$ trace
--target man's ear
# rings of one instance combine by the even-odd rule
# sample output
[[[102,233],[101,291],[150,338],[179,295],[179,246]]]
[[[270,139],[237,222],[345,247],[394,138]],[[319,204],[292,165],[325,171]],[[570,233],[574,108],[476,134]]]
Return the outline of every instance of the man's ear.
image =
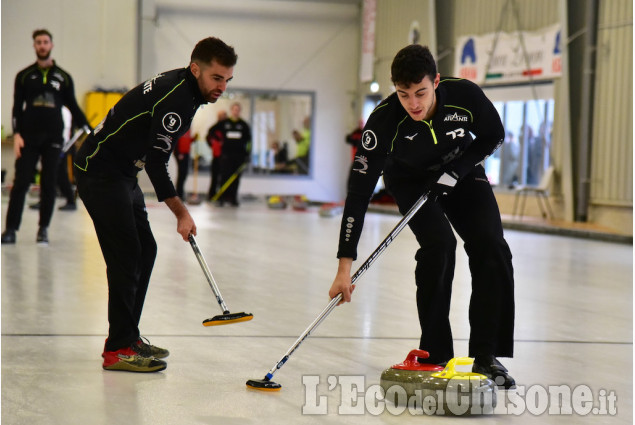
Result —
[[[201,70],[198,64],[194,62],[191,62],[190,67],[190,69],[195,78],[198,78],[200,75]]]

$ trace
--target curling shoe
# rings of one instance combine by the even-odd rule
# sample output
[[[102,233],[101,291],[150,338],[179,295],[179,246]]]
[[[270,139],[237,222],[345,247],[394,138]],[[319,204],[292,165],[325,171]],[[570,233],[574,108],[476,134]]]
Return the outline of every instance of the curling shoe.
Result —
[[[114,351],[105,351],[101,354],[104,359],[103,364],[103,369],[115,371],[125,371],[143,373],[157,372],[166,369],[167,365],[165,361],[157,359],[153,357],[145,357],[135,349],[134,343],[131,347],[121,349]]]
[[[506,390],[516,388],[515,380],[508,374],[508,370],[493,356],[476,356],[474,362],[472,369],[472,372],[482,374],[493,380],[498,387]]]
[[[77,210],[77,206],[76,203],[72,202],[68,202],[64,205],[59,207],[58,210],[63,211],[73,211]]]
[[[16,242],[16,231],[12,229],[7,229],[2,233],[1,238],[1,244],[15,244]]]
[[[147,339],[141,336],[140,339],[133,343],[133,348],[138,351],[142,355],[148,357],[153,357],[159,359],[165,358],[169,356],[169,350],[152,345],[151,345]]]
[[[37,244],[48,244],[49,240],[48,241],[47,228],[45,227],[40,227],[37,233],[36,240]]]

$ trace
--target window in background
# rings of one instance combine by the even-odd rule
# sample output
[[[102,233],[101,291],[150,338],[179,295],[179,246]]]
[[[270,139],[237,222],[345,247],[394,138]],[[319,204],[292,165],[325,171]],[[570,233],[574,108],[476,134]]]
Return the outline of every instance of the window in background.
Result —
[[[485,162],[486,173],[491,184],[500,188],[512,188],[519,185],[537,185],[545,171],[551,163],[550,155],[551,147],[551,134],[554,116],[554,102],[552,94],[553,84],[544,84],[532,86],[519,86],[500,88],[485,88],[485,93],[492,101],[500,116],[506,133],[503,145],[490,157]]]

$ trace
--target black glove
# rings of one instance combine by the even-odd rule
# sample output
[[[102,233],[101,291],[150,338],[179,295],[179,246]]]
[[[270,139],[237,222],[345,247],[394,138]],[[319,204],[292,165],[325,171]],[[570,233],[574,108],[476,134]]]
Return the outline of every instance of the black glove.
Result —
[[[441,172],[434,177],[431,184],[429,185],[430,197],[436,200],[441,197],[449,195],[454,188],[459,179],[459,175],[453,171],[449,170],[447,171]]]

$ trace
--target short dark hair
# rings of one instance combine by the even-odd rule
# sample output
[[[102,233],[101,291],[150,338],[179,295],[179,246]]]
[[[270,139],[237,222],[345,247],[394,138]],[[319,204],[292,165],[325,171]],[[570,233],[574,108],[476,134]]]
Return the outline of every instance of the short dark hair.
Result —
[[[396,55],[391,66],[391,79],[393,84],[408,87],[412,84],[418,84],[428,75],[433,82],[437,74],[437,67],[433,56],[428,47],[417,44],[412,44],[401,49]]]
[[[33,31],[32,36],[33,40],[35,40],[37,36],[45,35],[49,37],[52,42],[52,40],[53,38],[51,33],[48,30],[44,29],[37,29]]]
[[[227,67],[233,67],[237,61],[237,56],[232,46],[228,45],[221,40],[215,37],[208,37],[198,42],[192,52],[191,58],[191,62],[195,62],[199,64],[209,64],[213,59],[221,65]]]

